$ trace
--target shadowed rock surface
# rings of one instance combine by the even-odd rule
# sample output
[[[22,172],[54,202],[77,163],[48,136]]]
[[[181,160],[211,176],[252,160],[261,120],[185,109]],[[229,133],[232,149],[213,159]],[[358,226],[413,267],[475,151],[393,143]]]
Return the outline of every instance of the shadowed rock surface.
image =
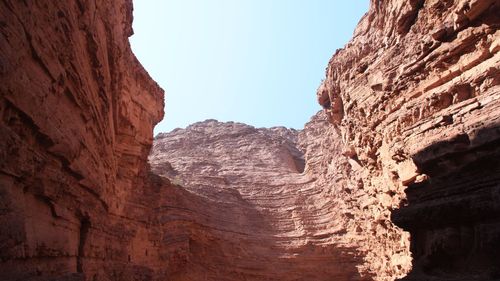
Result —
[[[130,1],[1,1],[0,6],[0,208],[0,280],[149,280],[166,269],[159,249],[164,236],[156,226],[157,220],[152,208],[158,201],[158,190],[148,183],[147,157],[152,141],[153,126],[163,118],[163,92],[147,74],[130,50],[128,38],[131,34],[132,6]]]

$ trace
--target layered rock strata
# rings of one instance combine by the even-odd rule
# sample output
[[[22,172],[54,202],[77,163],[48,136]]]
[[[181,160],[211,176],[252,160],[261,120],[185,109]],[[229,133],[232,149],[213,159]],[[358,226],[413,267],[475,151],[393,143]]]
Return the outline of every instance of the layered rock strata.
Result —
[[[443,1],[371,1],[369,13],[361,20],[351,41],[334,55],[328,66],[325,80],[317,92],[318,102],[324,107],[330,121],[338,131],[342,139],[342,149],[353,170],[349,180],[356,191],[363,190],[375,201],[363,213],[369,220],[355,216],[356,221],[367,221],[360,231],[374,233],[370,242],[382,246],[387,240],[387,234],[406,236],[390,222],[390,210],[399,209],[392,214],[392,221],[410,233],[413,269],[405,280],[491,280],[500,278],[498,270],[500,264],[497,250],[500,236],[498,158],[500,115],[500,3],[496,1]],[[394,266],[390,264],[378,266],[369,263],[370,272],[382,272]],[[382,207],[380,217],[370,209],[375,205]],[[390,254],[409,257],[409,253],[404,250]],[[353,208],[362,210],[361,200]],[[412,268],[407,264],[402,266],[403,272]],[[339,170],[338,160],[331,164]]]
[[[304,165],[301,152],[295,147],[297,132],[279,128],[269,131],[259,131],[246,126],[235,126],[233,134],[242,134],[241,143],[217,150],[225,157],[238,150],[232,159],[240,161],[224,163],[230,178],[223,180],[210,169],[198,171],[202,176],[192,177],[192,184],[183,183],[187,188],[172,184],[166,179],[149,173],[146,159],[152,140],[152,126],[162,118],[162,91],[149,77],[131,53],[127,38],[131,33],[131,3],[126,1],[109,4],[90,1],[63,2],[50,4],[6,1],[1,4],[1,123],[2,133],[0,175],[1,190],[0,280],[326,280],[362,280],[356,267],[360,258],[353,249],[333,243],[343,234],[342,226],[334,219],[335,209],[322,190],[310,187],[311,177],[301,175]],[[189,140],[194,142],[200,136],[194,135]]]
[[[162,236],[158,228],[151,227],[157,221],[151,208],[158,200],[157,192],[147,181],[148,170],[146,161],[152,141],[152,128],[163,116],[163,92],[148,75],[131,52],[128,39],[131,34],[132,6],[130,1],[1,1],[0,6],[0,223],[0,280],[149,280],[155,276],[155,271],[164,271],[159,252]]]
[[[371,1],[370,9],[358,25],[353,39],[333,56],[316,97],[325,110],[312,118],[301,132],[282,128],[260,129],[237,123],[222,123],[211,120],[157,136],[150,159],[155,174],[149,172],[147,157],[152,144],[152,128],[163,116],[163,92],[149,77],[131,52],[128,41],[131,32],[131,1],[102,2],[89,0],[46,4],[32,1],[3,1],[0,5],[0,137],[0,280],[392,280],[406,276],[404,280],[493,280],[499,278],[499,179],[500,57],[499,2],[494,0],[465,0]]]
[[[300,132],[279,127],[267,129],[257,129],[241,123],[222,123],[211,119],[188,127],[157,136],[149,159],[154,172],[169,178],[187,192],[199,198],[195,204],[183,204],[183,218],[193,223],[198,231],[190,231],[188,244],[191,250],[186,252],[189,270],[185,274],[189,280],[250,280],[371,280],[370,276],[361,276],[358,269],[361,259],[355,245],[345,243],[346,230],[344,225],[351,219],[338,210],[340,202],[331,199],[336,190],[336,185],[321,186],[314,173],[302,173],[304,169],[303,154],[297,147]],[[323,125],[328,123],[319,119],[315,121]],[[315,144],[313,140],[304,147]]]

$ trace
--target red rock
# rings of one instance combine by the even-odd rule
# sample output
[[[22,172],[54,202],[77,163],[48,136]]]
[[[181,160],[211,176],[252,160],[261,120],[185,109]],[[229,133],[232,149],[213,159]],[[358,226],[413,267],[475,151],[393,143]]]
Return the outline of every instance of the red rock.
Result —
[[[336,184],[354,187],[341,189],[349,192],[337,195],[356,202],[346,209],[356,210],[356,206],[366,206],[354,214],[358,225],[370,237],[358,239],[358,247],[367,249],[364,269],[375,274],[375,280],[391,280],[411,270],[406,280],[490,280],[498,278],[499,254],[488,249],[498,248],[500,223],[498,192],[499,173],[498,150],[500,115],[499,82],[500,62],[496,39],[500,23],[500,7],[498,1],[371,1],[370,11],[360,22],[351,41],[331,59],[319,97],[325,92],[335,92],[335,98],[343,101],[343,117],[339,119],[327,109],[325,111],[341,136],[317,136],[326,139],[342,138],[341,150],[355,151],[363,169],[351,170],[343,158],[323,161],[332,167],[327,173],[345,176],[336,179]],[[353,198],[353,192],[383,198],[378,206],[376,202],[362,203],[370,197]],[[391,223],[393,222],[410,232],[413,264],[409,262],[408,235]],[[371,224],[378,220],[387,228],[378,228]],[[399,264],[394,264],[390,259],[396,256],[402,257]],[[363,182],[362,188],[356,188],[356,182]],[[400,204],[400,209],[390,214]],[[389,194],[394,200],[386,200]],[[354,228],[347,233],[356,233]]]
[[[3,1],[0,5],[0,222],[0,280],[397,280],[498,280],[500,228],[499,151],[500,130],[499,1],[460,0],[456,1],[371,1],[370,8],[357,27],[353,39],[332,57],[317,97],[323,109],[299,132],[283,128],[257,129],[243,124],[208,121],[156,137],[150,160],[153,175],[146,160],[153,141],[152,128],[163,116],[163,91],[152,81],[130,50],[132,2],[121,0],[110,3],[89,0],[68,2]]]
[[[150,208],[157,202],[156,193],[147,183],[147,157],[152,140],[152,128],[163,117],[163,92],[144,70],[130,50],[128,38],[131,34],[132,7],[130,1],[116,1],[109,3],[94,1],[52,2],[35,2],[3,1],[0,5],[1,22],[0,59],[1,63],[0,102],[0,189],[1,199],[0,226],[0,280],[144,280],[159,276],[161,231],[150,226],[157,221]]]
[[[184,217],[201,229],[189,234],[190,247],[193,242],[197,250],[188,252],[186,271],[180,280],[280,280],[363,280],[356,267],[361,258],[352,254],[341,238],[342,228],[341,216],[335,212],[335,202],[328,199],[333,190],[320,188],[310,173],[303,173],[303,153],[297,148],[298,131],[279,127],[267,129],[257,129],[241,123],[223,123],[212,120],[206,120],[156,137],[150,157],[152,170],[163,176],[170,177],[188,191],[189,196],[184,200],[194,200],[186,203],[168,203],[182,206],[186,213]],[[165,165],[172,168],[164,170]]]

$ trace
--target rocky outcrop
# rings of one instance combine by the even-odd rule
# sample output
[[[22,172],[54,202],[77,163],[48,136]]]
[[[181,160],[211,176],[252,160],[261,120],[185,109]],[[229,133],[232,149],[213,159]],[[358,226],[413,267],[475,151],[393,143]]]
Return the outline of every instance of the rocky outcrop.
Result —
[[[144,70],[130,50],[128,38],[131,34],[132,7],[130,1],[1,1],[0,6],[0,200],[0,280],[152,280],[162,263],[158,249],[163,236],[158,229],[150,227],[158,222],[151,207],[158,201],[157,190],[147,183],[148,170],[146,161],[152,141],[152,128],[163,116],[163,92]]]
[[[153,172],[172,179],[187,195],[182,196],[194,201],[188,203],[182,198],[165,204],[165,212],[174,205],[183,210],[182,219],[189,221],[192,225],[186,234],[189,247],[185,253],[187,270],[181,280],[369,280],[368,276],[360,276],[357,268],[361,259],[349,245],[342,243],[345,231],[344,224],[349,218],[337,212],[337,202],[329,199],[335,191],[331,185],[320,189],[312,173],[304,173],[304,155],[297,147],[300,132],[280,127],[265,129],[259,129],[240,123],[222,123],[211,119],[190,126],[157,136],[149,159]]]
[[[499,204],[498,151],[500,115],[500,17],[500,3],[496,1],[371,1],[369,13],[361,20],[350,43],[335,54],[328,66],[325,80],[318,91],[317,97],[342,140],[341,148],[346,159],[335,159],[331,165],[334,171],[346,169],[352,171],[347,177],[348,193],[341,196],[357,202],[351,207],[355,212],[355,221],[360,222],[360,232],[373,234],[363,245],[372,245],[366,256],[389,261],[391,256],[404,258],[396,263],[367,263],[367,269],[380,275],[395,271],[399,274],[413,269],[405,280],[490,280],[499,278],[499,256],[497,252],[500,230]],[[396,244],[406,245],[406,235],[394,223],[411,233],[412,266],[407,260],[410,256],[405,247],[387,248],[388,237]],[[353,190],[370,196],[367,198],[352,196]],[[347,161],[349,167],[341,167]]]
[[[257,129],[241,123],[225,123],[209,120],[191,125],[187,128],[160,134],[156,137],[149,159],[153,172],[171,179],[186,195],[163,205],[172,215],[173,209],[183,209],[182,219],[190,222],[197,230],[186,233],[186,250],[183,255],[190,270],[184,273],[184,278],[199,280],[206,278],[210,280],[393,280],[398,276],[403,276],[410,266],[408,235],[395,228],[389,220],[390,212],[383,204],[391,203],[397,206],[395,199],[364,189],[361,182],[352,180],[352,175],[360,173],[361,165],[344,155],[342,140],[335,128],[328,123],[326,114],[320,111],[300,132],[283,128]]]

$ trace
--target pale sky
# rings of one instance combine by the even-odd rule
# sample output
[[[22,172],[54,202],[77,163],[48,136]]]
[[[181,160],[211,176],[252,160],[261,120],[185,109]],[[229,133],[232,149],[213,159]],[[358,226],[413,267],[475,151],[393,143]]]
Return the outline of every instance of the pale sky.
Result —
[[[155,133],[166,132],[178,127],[183,128],[192,123],[209,119],[241,122],[258,127],[284,126],[299,129],[320,109],[315,97],[315,92],[325,74],[325,67],[336,49],[343,47],[351,37],[357,22],[368,9],[368,0],[350,1],[326,0],[134,0],[134,34],[130,39],[133,51],[152,77],[165,91],[165,119],[155,127]]]

